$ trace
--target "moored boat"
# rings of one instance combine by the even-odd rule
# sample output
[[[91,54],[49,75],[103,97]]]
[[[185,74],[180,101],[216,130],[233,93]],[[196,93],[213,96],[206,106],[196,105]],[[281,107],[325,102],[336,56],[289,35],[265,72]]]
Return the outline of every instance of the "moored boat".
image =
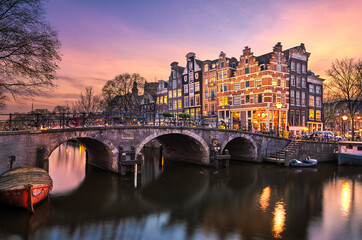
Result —
[[[345,164],[358,165],[362,165],[362,142],[347,141],[343,141],[338,143],[338,164],[340,165]]]
[[[315,159],[306,158],[305,160],[301,160],[293,159],[289,161],[289,166],[298,167],[309,167],[314,166],[319,162]]]
[[[6,172],[0,176],[0,193],[3,201],[10,205],[21,207],[28,209],[30,212],[34,212],[33,206],[42,200],[47,197],[53,186],[52,180],[48,173],[44,170],[36,167],[24,166],[26,167],[20,167]]]

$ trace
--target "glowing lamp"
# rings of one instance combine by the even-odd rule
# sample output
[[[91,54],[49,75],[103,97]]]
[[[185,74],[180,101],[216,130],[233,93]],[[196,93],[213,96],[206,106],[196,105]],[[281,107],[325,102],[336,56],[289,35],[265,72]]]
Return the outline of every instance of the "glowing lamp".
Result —
[[[348,118],[348,116],[344,115],[342,117],[343,122],[344,120],[345,122]]]

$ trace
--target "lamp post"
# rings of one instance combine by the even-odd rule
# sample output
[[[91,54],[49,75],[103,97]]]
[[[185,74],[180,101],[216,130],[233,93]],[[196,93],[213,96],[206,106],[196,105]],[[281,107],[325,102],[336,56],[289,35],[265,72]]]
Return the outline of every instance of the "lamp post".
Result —
[[[343,125],[342,132],[343,130],[343,134],[344,136],[346,132],[345,128],[346,122],[348,118],[348,116],[344,115],[342,117]]]
[[[277,104],[276,102],[276,106],[278,110],[278,121],[277,132],[277,136],[279,136],[279,132],[280,126],[279,127],[280,123],[280,110],[282,106],[282,103],[278,102]]]

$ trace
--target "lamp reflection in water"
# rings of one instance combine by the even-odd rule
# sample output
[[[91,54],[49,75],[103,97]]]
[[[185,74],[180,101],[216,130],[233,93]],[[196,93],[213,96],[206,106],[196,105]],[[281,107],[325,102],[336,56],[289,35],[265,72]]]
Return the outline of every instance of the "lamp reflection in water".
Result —
[[[273,226],[273,232],[274,238],[282,238],[281,235],[282,231],[283,233],[285,222],[285,218],[286,213],[285,211],[284,202],[280,201],[276,203],[274,211]]]
[[[271,193],[271,188],[269,187],[265,187],[263,190],[263,191],[259,199],[259,202],[261,210],[266,211],[266,210],[269,206],[270,195]]]
[[[347,181],[345,181],[342,187],[341,200],[341,205],[342,215],[344,216],[348,216],[350,212],[351,202],[352,198],[351,183]]]

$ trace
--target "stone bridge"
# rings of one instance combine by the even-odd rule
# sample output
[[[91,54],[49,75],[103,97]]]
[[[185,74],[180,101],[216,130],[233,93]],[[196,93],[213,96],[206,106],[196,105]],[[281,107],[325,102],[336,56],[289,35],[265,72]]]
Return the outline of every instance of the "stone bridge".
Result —
[[[257,162],[261,162],[266,153],[275,151],[287,145],[291,140],[281,138],[241,131],[206,128],[200,128],[153,126],[114,126],[110,127],[101,127],[62,129],[57,129],[11,132],[0,132],[0,172],[8,169],[9,159],[10,156],[15,156],[16,160],[14,167],[25,165],[39,166],[44,159],[48,158],[55,149],[64,142],[75,140],[81,142],[87,149],[87,158],[89,163],[96,166],[110,171],[117,172],[121,171],[119,161],[122,152],[133,152],[134,156],[142,155],[141,151],[145,145],[153,143],[157,140],[157,144],[162,145],[164,160],[173,160],[186,161],[198,164],[206,165],[210,165],[210,147],[213,140],[217,139],[222,152],[226,149],[228,149],[232,159],[236,159]]]

